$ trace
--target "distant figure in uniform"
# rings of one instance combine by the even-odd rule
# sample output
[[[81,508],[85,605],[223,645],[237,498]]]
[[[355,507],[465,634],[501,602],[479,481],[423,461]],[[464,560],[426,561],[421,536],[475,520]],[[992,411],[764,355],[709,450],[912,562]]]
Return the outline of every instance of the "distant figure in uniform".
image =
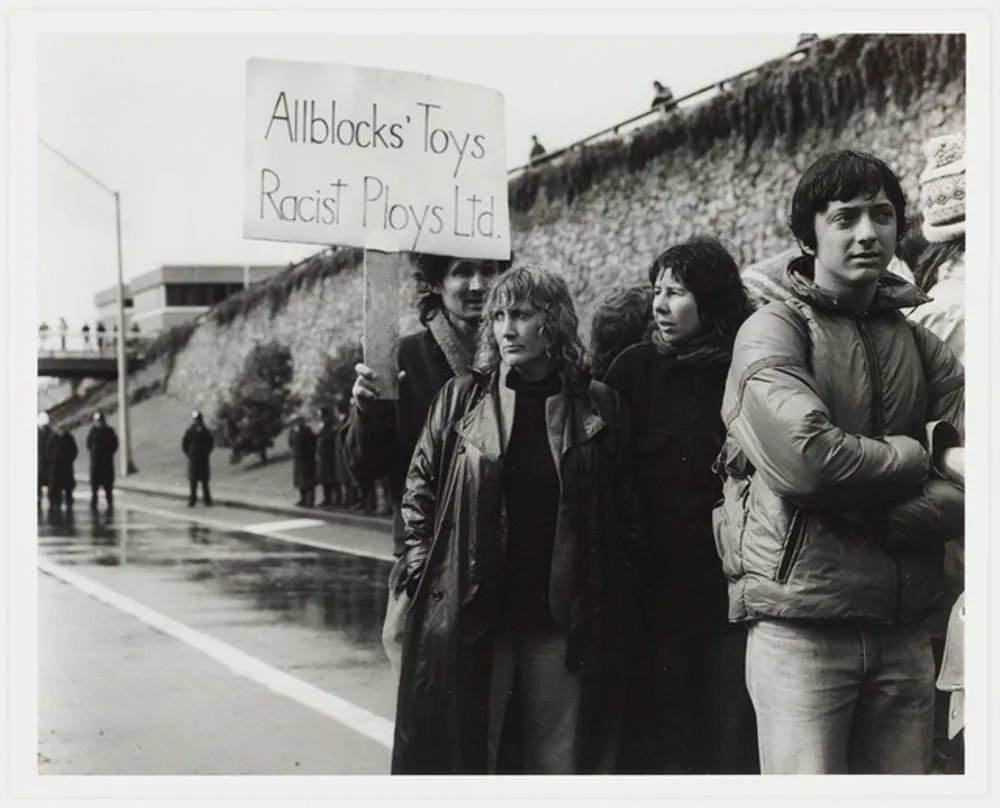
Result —
[[[116,322],[112,327],[112,338],[111,343],[113,347],[117,348],[118,336],[118,326]]]
[[[104,343],[104,336],[106,332],[106,328],[103,322],[99,321],[96,327],[96,338],[97,348],[99,352],[103,349]]]
[[[82,332],[85,349],[89,351],[90,345],[90,329],[89,324],[85,322],[81,330]]]
[[[73,435],[61,426],[57,426],[47,443],[48,479],[49,503],[54,508],[59,508],[65,498],[67,508],[73,507],[73,492],[75,488],[74,462],[78,455],[78,448]]]
[[[299,499],[295,504],[299,507],[314,507],[315,503],[316,469],[316,435],[300,415],[293,420],[292,426],[289,432],[288,443],[293,455],[293,484],[300,494]]]
[[[54,432],[49,424],[49,417],[46,411],[38,414],[37,456],[38,460],[37,473],[37,504],[41,507],[43,488],[47,488],[49,479],[48,443]]]
[[[49,327],[47,323],[43,322],[39,325],[40,350],[45,350],[47,347],[47,341],[49,333]]]
[[[188,506],[193,507],[197,500],[197,484],[201,483],[204,505],[212,506],[212,499],[209,487],[210,471],[209,457],[214,448],[214,439],[204,423],[200,411],[194,411],[192,415],[192,423],[184,434],[182,441],[182,449],[188,460],[188,475],[190,487]]]
[[[658,81],[653,81],[654,97],[650,105],[651,109],[662,107],[664,111],[668,111],[676,106],[675,100],[671,90]]]
[[[96,511],[98,507],[98,494],[100,488],[104,490],[108,511],[113,510],[113,488],[115,477],[114,456],[118,449],[119,443],[115,430],[107,424],[103,413],[97,411],[93,417],[93,424],[87,436],[86,444],[90,457],[90,478],[91,494],[90,509]]]
[[[68,332],[68,323],[62,316],[59,321],[59,326],[61,350],[66,351],[66,336]]]
[[[343,494],[338,474],[338,465],[343,465],[342,446],[338,432],[339,423],[332,408],[323,407],[320,411],[321,426],[317,435],[317,457],[318,481],[323,491],[322,507],[340,506],[343,501]]]
[[[537,135],[532,135],[532,146],[530,152],[530,162],[534,163],[542,156],[546,154],[546,149],[538,140]]]

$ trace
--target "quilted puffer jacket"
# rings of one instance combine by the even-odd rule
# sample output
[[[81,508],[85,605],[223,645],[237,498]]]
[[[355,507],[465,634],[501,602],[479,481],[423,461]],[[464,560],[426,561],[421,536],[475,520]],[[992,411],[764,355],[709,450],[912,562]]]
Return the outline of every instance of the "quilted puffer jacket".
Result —
[[[943,542],[962,536],[964,496],[959,488],[934,475],[931,463],[939,449],[960,444],[964,430],[964,372],[952,352],[926,329],[905,319],[901,311],[927,300],[917,288],[885,273],[872,304],[863,314],[839,306],[833,295],[812,284],[813,259],[804,257],[790,263],[787,276],[793,297],[764,306],[746,321],[738,334],[721,410],[728,435],[717,465],[724,472],[723,503],[713,512],[716,543],[728,581],[730,621],[745,621],[759,618],[852,619],[899,623],[923,618],[935,610],[943,586]]]

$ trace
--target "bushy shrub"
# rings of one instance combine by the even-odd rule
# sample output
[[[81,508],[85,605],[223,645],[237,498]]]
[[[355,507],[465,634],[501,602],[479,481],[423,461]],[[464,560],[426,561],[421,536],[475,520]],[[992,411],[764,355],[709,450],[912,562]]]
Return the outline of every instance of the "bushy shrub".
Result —
[[[242,372],[230,389],[229,394],[217,410],[215,435],[219,445],[231,450],[231,462],[238,463],[245,455],[258,454],[262,463],[267,463],[267,452],[274,444],[274,440],[284,427],[289,417],[298,408],[300,401],[289,392],[294,369],[291,353],[288,347],[273,341],[255,346],[246,358]]]
[[[345,342],[340,345],[327,357],[324,370],[318,381],[311,400],[311,405],[314,410],[326,408],[343,411],[350,397],[355,377],[355,365],[362,361],[363,355],[360,342]]]

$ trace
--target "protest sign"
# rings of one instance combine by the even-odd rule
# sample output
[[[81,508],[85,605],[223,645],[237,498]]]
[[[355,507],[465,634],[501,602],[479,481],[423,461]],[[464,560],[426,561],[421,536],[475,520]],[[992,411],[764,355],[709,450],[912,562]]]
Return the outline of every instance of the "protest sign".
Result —
[[[509,259],[510,239],[502,94],[490,88],[413,73],[335,64],[252,59],[247,61],[247,84],[244,234],[246,238],[358,247],[365,249],[364,361],[379,374],[380,393],[385,398],[396,397],[395,353],[399,324],[399,268],[384,253],[418,252],[477,259]]]
[[[505,152],[503,97],[497,90],[418,74],[342,65],[252,59],[247,62],[246,156],[244,234],[246,238],[352,246],[389,252],[406,251],[489,259],[507,259],[511,253]]]

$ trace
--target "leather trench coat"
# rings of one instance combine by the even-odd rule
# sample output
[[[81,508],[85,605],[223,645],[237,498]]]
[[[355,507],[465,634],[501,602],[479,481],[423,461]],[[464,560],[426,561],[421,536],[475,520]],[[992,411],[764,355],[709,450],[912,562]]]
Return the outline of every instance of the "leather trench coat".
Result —
[[[488,375],[476,373],[449,380],[436,398],[412,458],[401,506],[406,542],[402,588],[411,577],[420,575],[410,607],[403,644],[392,766],[393,773],[473,773],[485,771],[492,628],[502,604],[497,596],[503,576],[506,531],[501,478],[505,437],[511,433],[515,393],[504,384],[505,366]],[[588,378],[574,388],[550,397],[546,403],[547,433],[560,478],[561,491],[550,579],[549,604],[558,627],[568,634],[566,669],[582,673],[582,690],[576,748],[578,772],[610,772],[616,754],[621,698],[627,564],[640,533],[629,465],[627,416],[615,391]]]

